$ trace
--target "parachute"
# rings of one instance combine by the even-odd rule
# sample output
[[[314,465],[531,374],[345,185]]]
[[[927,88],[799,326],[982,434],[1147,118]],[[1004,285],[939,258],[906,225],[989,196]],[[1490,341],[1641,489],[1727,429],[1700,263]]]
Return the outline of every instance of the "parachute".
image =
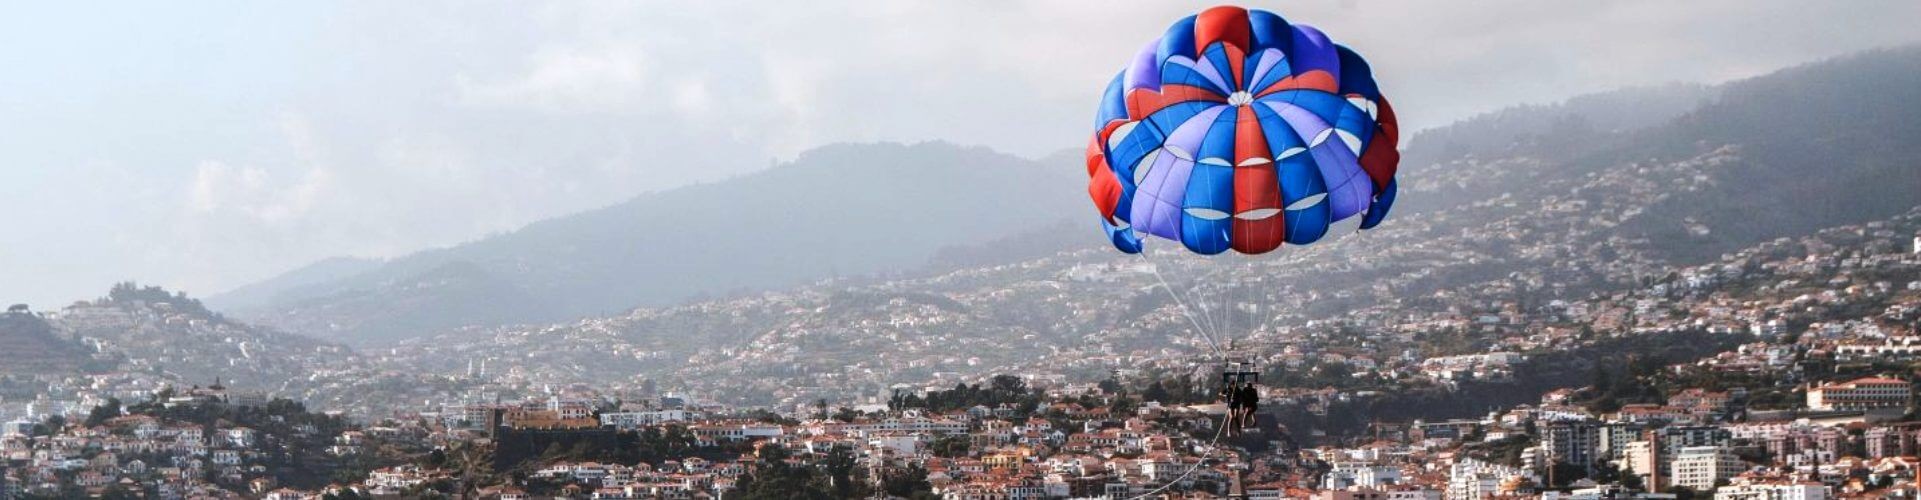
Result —
[[[1268,252],[1287,244],[1305,245],[1323,238],[1337,223],[1371,230],[1385,218],[1397,192],[1394,176],[1399,161],[1398,132],[1393,110],[1380,91],[1365,60],[1311,26],[1291,24],[1272,12],[1222,5],[1178,21],[1159,38],[1145,45],[1111,82],[1103,95],[1086,155],[1090,193],[1110,241],[1125,253],[1141,253],[1145,234],[1178,241],[1194,253],[1217,254],[1230,249],[1249,255]]]

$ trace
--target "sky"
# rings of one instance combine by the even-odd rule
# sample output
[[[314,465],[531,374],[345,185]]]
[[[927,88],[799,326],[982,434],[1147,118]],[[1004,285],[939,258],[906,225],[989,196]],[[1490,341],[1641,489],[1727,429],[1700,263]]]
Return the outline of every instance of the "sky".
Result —
[[[1084,146],[1100,91],[1134,51],[1177,19],[1215,2],[1013,1],[602,2],[442,1],[35,3],[12,5],[0,19],[0,214],[0,301],[48,309],[101,295],[115,281],[136,280],[207,296],[332,256],[388,257],[473,240],[546,218],[612,204],[644,193],[750,173],[830,142],[943,140],[1035,157]],[[1552,102],[1583,93],[1672,82],[1724,82],[1858,50],[1920,42],[1921,1],[1694,1],[1551,2],[1506,0],[1448,2],[1316,0],[1246,3],[1322,29],[1369,60],[1406,128],[1418,130],[1515,104]]]

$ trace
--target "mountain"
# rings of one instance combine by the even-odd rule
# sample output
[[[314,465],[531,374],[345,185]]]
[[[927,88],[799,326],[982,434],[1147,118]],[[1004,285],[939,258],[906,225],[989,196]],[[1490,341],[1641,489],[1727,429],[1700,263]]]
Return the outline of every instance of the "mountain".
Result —
[[[1535,158],[1561,160],[1618,147],[1622,140],[1643,129],[1663,125],[1716,100],[1722,89],[1717,86],[1676,83],[1661,86],[1633,87],[1571,98],[1558,104],[1515,106],[1413,134],[1405,146],[1399,177],[1409,195],[1398,199],[1394,210],[1402,214],[1426,212],[1539,186],[1542,182],[1574,172],[1552,161],[1539,168],[1493,168],[1499,163],[1483,160]]]
[[[310,295],[317,292],[302,292],[298,290],[309,287],[323,287],[329,283],[376,269],[383,260],[352,257],[335,257],[321,260],[262,281],[245,285],[203,300],[211,307],[221,310],[248,310],[264,306],[276,297]]]
[[[61,335],[97,349],[107,362],[97,363],[123,377],[140,377],[178,386],[209,383],[218,379],[230,386],[255,391],[272,391],[289,397],[308,398],[319,396],[315,375],[358,368],[356,354],[339,345],[236,321],[208,309],[200,300],[153,286],[124,283],[114,285],[104,298],[74,303],[52,316],[48,326]]]
[[[830,276],[923,276],[1043,257],[1066,250],[1100,246],[1086,225],[1078,159],[1071,152],[1036,161],[938,143],[829,146],[759,174],[647,195],[613,207],[545,221],[506,235],[400,258],[348,277],[287,289],[239,315],[296,331],[362,344],[413,338],[466,325],[533,323],[797,285]],[[1461,230],[1520,231],[1518,237],[1595,245],[1609,252],[1632,253],[1635,264],[1668,265],[1700,261],[1759,241],[1890,216],[1915,205],[1921,181],[1911,166],[1921,144],[1914,119],[1921,49],[1906,48],[1859,54],[1717,86],[1674,84],[1584,96],[1551,106],[1523,106],[1417,134],[1409,140],[1396,223],[1422,227],[1424,238],[1458,238]],[[1490,257],[1424,272],[1430,285],[1514,273],[1517,260],[1492,258],[1542,243],[1520,240],[1460,249],[1456,256]],[[1591,269],[1555,278],[1605,285],[1613,269]],[[1588,216],[1580,225],[1547,228],[1529,217]],[[1286,251],[1292,256],[1324,255],[1331,244]],[[1343,274],[1299,279],[1343,281]]]
[[[1626,227],[1628,235],[1668,242],[1660,251],[1676,260],[1704,260],[1746,245],[1786,235],[1806,234],[1822,228],[1886,218],[1906,211],[1921,202],[1921,46],[1868,53],[1789,69],[1772,76],[1726,84],[1720,100],[1665,125],[1637,132],[1634,142],[1599,158],[1603,163],[1681,154],[1715,144],[1736,144],[1741,158],[1699,189],[1676,194],[1648,208],[1647,221]]]
[[[923,264],[941,248],[1013,235],[1079,214],[1084,173],[1073,164],[1059,165],[943,143],[853,144],[823,147],[759,173],[644,195],[617,205],[531,224],[519,230],[452,247],[425,251],[370,266],[361,261],[317,265],[217,297],[214,303],[246,305],[233,311],[237,316],[298,332],[361,344],[397,340],[464,325],[546,321],[621,311],[640,305],[662,305],[694,297],[791,286],[833,276],[856,276],[907,269]]]
[[[81,344],[59,336],[51,324],[38,315],[23,310],[0,313],[0,346],[6,346],[0,349],[0,374],[25,375],[71,372],[78,370],[89,363],[91,352]]]
[[[1921,189],[1921,120],[1916,119],[1921,90],[1921,46],[1863,53],[1786,69],[1765,76],[1709,87],[1680,84],[1625,90],[1577,98],[1556,106],[1522,106],[1415,135],[1403,165],[1404,191],[1398,214],[1420,213],[1502,198],[1524,201],[1560,194],[1571,186],[1614,171],[1643,176],[1663,159],[1688,158],[1726,148],[1716,170],[1660,186],[1641,187],[1658,199],[1611,233],[1619,238],[1658,241],[1650,250],[1660,258],[1694,262],[1773,238],[1889,217],[1914,207]]]
[[[1714,275],[1761,267],[1750,250],[1840,227],[1838,234],[1877,234],[1861,247],[1883,254],[1921,229],[1921,94],[1921,47],[1859,54],[1682,94],[1703,99],[1616,94],[1607,104],[1658,108],[1640,111],[1599,106],[1614,115],[1654,118],[1576,133],[1511,135],[1448,154],[1409,151],[1403,198],[1418,209],[1401,211],[1374,231],[1255,257],[1197,257],[1159,240],[1147,256],[1128,256],[1100,246],[1090,227],[1080,244],[1068,233],[1052,252],[1022,246],[1045,237],[949,248],[929,272],[866,283],[833,282],[561,323],[472,329],[404,343],[382,354],[389,362],[449,373],[476,362],[535,386],[585,383],[606,386],[641,380],[739,402],[792,404],[819,397],[884,396],[893,384],[930,384],[994,373],[1061,375],[1086,381],[1119,369],[1192,367],[1195,354],[1209,349],[1194,330],[1212,331],[1257,345],[1323,349],[1337,339],[1355,340],[1341,355],[1363,354],[1375,360],[1488,351],[1504,342],[1530,342],[1544,324],[1502,319],[1524,313],[1552,319],[1551,329],[1630,329],[1635,297],[1672,293],[1681,273],[1705,284]],[[1463,137],[1496,137],[1527,115],[1502,112],[1450,131]],[[1441,135],[1411,143],[1413,148],[1442,147]],[[1055,195],[1081,203],[1078,189]],[[1899,284],[1915,276],[1876,277]],[[1579,314],[1557,309],[1580,301]]]

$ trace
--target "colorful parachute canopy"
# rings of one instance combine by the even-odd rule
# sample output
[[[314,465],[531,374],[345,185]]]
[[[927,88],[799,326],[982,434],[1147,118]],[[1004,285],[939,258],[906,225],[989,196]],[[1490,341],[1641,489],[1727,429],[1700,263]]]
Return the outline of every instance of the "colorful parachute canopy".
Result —
[[[1105,90],[1086,153],[1090,193],[1112,242],[1125,253],[1142,251],[1142,233],[1179,241],[1196,253],[1217,254],[1230,248],[1249,255],[1271,251],[1285,243],[1308,244],[1321,238],[1333,223],[1345,221],[1366,229],[1379,225],[1394,200],[1398,131],[1392,108],[1381,94],[1364,59],[1310,26],[1291,24],[1272,12],[1221,6],[1181,20],[1143,48]]]

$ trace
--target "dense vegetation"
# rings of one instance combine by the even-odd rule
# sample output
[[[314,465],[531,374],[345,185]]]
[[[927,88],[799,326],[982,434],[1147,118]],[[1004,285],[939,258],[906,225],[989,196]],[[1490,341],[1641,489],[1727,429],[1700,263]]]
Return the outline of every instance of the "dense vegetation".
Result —
[[[214,319],[222,318],[219,314],[208,309],[200,300],[191,298],[183,291],[170,292],[159,286],[141,286],[134,282],[118,282],[111,287],[107,296],[102,302],[108,304],[131,304],[137,302],[143,302],[149,304],[166,304],[174,310],[195,316]]]
[[[723,443],[702,446],[689,429],[679,424],[644,428],[634,431],[619,431],[609,428],[570,430],[518,430],[503,427],[496,432],[493,462],[495,471],[515,471],[526,472],[541,465],[558,461],[598,461],[630,464],[643,462],[652,463],[696,457],[717,461],[728,461],[753,450],[748,443]]]
[[[1534,354],[1515,367],[1512,379],[1497,381],[1464,381],[1456,387],[1407,388],[1370,397],[1329,403],[1320,413],[1298,405],[1283,405],[1273,410],[1281,423],[1298,435],[1316,429],[1335,439],[1364,436],[1370,423],[1478,417],[1491,410],[1537,401],[1543,393],[1557,388],[1595,386],[1588,393],[1597,408],[1617,407],[1625,403],[1657,403],[1666,400],[1668,385],[1633,382],[1638,379],[1654,380],[1663,367],[1729,350],[1750,339],[1738,334],[1711,334],[1700,330],[1608,338],[1582,348]],[[1623,367],[1618,372],[1608,366]]]
[[[1020,377],[1009,375],[995,375],[987,385],[962,383],[949,390],[928,392],[925,397],[910,393],[896,392],[890,400],[890,406],[896,409],[918,408],[940,413],[982,406],[992,409],[1005,405],[1014,407],[1019,415],[1030,415],[1038,408],[1043,395],[1039,391],[1031,390]]]
[[[126,407],[125,414],[151,416],[167,421],[193,423],[209,430],[238,427],[252,428],[261,434],[262,464],[266,466],[280,484],[297,488],[310,489],[326,485],[342,472],[342,462],[324,452],[341,433],[355,428],[348,420],[340,416],[309,412],[302,403],[285,399],[274,399],[261,406],[241,406],[210,402],[168,405],[164,402],[174,394],[171,390],[164,390],[153,399]],[[95,416],[102,419],[111,418],[115,412],[104,407],[95,409]]]

